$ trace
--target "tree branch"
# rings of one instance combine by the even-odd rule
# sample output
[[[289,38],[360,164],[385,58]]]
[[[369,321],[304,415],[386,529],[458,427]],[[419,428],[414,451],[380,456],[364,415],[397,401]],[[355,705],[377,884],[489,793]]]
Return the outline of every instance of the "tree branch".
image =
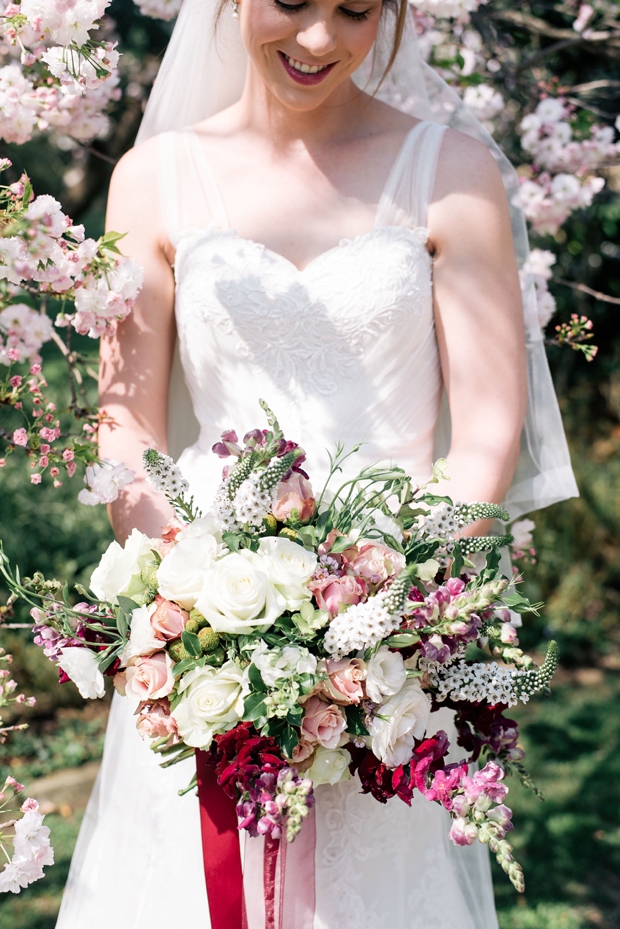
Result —
[[[620,305],[620,299],[597,291],[584,284],[570,281],[560,278],[553,277],[552,280],[555,283],[561,284],[585,293],[595,298],[600,301],[618,305]]]

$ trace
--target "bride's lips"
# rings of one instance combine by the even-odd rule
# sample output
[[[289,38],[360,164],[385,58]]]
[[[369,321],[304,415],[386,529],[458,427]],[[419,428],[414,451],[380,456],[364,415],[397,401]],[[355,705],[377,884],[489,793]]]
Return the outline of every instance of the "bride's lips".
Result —
[[[331,63],[325,66],[320,66],[320,70],[314,73],[310,73],[299,70],[299,68],[293,66],[290,62],[289,57],[279,50],[278,55],[285,69],[291,78],[300,84],[309,85],[314,85],[320,83],[331,71],[337,62]]]

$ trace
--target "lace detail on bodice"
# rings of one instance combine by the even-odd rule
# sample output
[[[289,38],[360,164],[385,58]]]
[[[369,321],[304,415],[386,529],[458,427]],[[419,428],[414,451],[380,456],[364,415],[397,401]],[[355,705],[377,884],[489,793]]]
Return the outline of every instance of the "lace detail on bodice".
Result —
[[[425,247],[428,236],[426,228],[379,227],[353,240],[342,240],[338,246],[315,259],[301,272],[288,260],[257,243],[242,239],[233,231],[214,228],[186,235],[179,243],[177,257],[178,300],[182,308],[178,331],[184,333],[195,324],[208,329],[214,327],[230,340],[230,346],[238,356],[269,375],[278,388],[285,390],[294,384],[303,391],[328,397],[336,393],[343,378],[353,379],[361,361],[375,342],[391,330],[398,331],[414,317],[429,317],[432,303],[431,259]]]

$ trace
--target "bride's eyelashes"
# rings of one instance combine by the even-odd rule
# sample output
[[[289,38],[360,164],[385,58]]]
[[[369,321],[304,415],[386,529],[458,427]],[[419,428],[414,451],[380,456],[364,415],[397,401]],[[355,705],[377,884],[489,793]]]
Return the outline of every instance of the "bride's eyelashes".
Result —
[[[363,21],[368,18],[369,10],[363,11],[356,11],[348,9],[345,7],[339,7],[340,12],[346,16],[346,17],[355,21]],[[303,2],[298,4],[290,4],[282,2],[282,0],[273,0],[274,4],[280,9],[289,13],[296,13],[306,7],[307,3]]]

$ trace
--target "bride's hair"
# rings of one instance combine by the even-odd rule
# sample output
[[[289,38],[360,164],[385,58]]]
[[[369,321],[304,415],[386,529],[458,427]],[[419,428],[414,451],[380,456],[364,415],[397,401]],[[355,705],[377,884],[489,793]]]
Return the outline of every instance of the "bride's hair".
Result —
[[[392,47],[387,65],[379,83],[382,83],[395,61],[402,39],[406,23],[409,10],[409,0],[383,0],[383,13],[389,10],[395,18],[393,40]],[[216,24],[218,23],[227,6],[231,0],[220,0],[216,15]]]

